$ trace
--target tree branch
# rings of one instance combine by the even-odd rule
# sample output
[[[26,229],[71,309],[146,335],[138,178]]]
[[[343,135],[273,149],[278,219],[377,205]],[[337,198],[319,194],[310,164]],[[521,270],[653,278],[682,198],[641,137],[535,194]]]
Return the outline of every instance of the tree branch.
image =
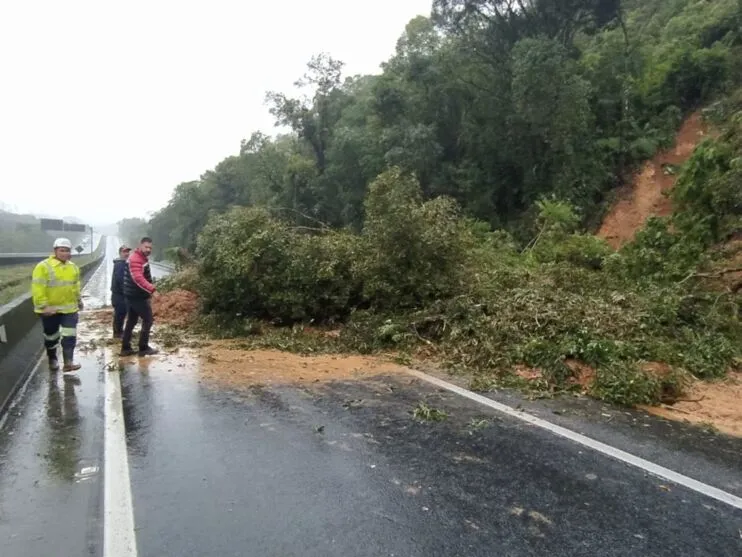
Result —
[[[699,273],[695,272],[691,273],[679,282],[678,284],[682,284],[691,279],[692,278],[719,278],[727,274],[742,272],[742,267],[737,267],[733,268],[729,268],[725,269],[712,273]],[[742,283],[738,286],[742,288]]]
[[[273,208],[269,208],[269,210],[280,211],[290,211],[318,224],[328,230],[332,228],[329,225],[317,219],[303,213],[295,209],[290,208],[286,207],[275,207]]]
[[[294,226],[289,229],[292,230],[301,230],[319,232],[326,233],[331,231],[331,229],[327,228],[319,228],[304,226]]]

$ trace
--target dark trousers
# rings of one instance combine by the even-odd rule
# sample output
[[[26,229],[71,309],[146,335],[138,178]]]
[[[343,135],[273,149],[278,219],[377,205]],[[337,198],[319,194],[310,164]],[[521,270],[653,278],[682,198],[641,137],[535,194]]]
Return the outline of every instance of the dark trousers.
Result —
[[[142,325],[139,338],[139,349],[144,350],[149,347],[149,340],[150,332],[153,322],[153,316],[150,299],[132,298],[125,298],[128,308],[125,328],[123,333],[122,344],[122,349],[131,349],[131,342],[133,330],[139,319],[142,318]]]
[[[119,337],[122,335],[124,327],[124,323],[127,313],[127,305],[125,297],[121,294],[117,294],[113,293],[111,297],[112,305],[114,309],[113,320],[113,332],[114,336]]]
[[[79,315],[76,313],[64,314],[59,313],[48,316],[41,316],[44,338],[44,344],[46,349],[47,355],[50,360],[57,360],[57,349],[61,342],[63,357],[64,362],[69,363],[73,362],[74,351],[76,344],[76,329]]]

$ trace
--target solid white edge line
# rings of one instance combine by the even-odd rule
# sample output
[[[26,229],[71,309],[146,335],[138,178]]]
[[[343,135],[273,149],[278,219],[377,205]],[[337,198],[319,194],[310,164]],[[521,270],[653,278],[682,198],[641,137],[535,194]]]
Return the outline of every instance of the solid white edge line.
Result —
[[[692,490],[727,504],[738,509],[742,509],[742,498],[679,473],[634,455],[522,411],[513,408],[438,378],[416,370],[408,370],[408,373],[422,380],[479,403],[497,411],[522,421],[541,428],[608,456]]]
[[[104,557],[137,557],[137,550],[131,489],[126,442],[121,387],[119,373],[105,370],[105,379],[104,488]]]
[[[19,404],[23,397],[31,380],[36,374],[45,359],[46,354],[42,352],[37,362],[20,387],[17,392],[13,395],[13,399],[7,407],[4,413],[0,419],[0,431],[3,428],[12,410]]]

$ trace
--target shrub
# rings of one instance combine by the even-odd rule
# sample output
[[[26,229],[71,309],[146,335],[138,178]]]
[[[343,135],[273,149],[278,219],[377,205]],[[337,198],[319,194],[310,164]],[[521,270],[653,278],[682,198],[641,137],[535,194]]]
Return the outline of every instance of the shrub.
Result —
[[[363,295],[375,308],[413,308],[442,297],[452,296],[461,290],[465,279],[467,255],[474,243],[471,229],[461,217],[458,205],[452,199],[441,197],[422,203],[419,183],[411,176],[406,175],[397,167],[380,174],[370,186],[365,205],[366,218],[362,234],[363,249],[353,267],[354,274],[363,285]]]
[[[313,319],[330,320],[344,317],[349,311],[358,289],[351,272],[351,262],[356,255],[359,243],[357,236],[344,232],[328,231],[313,235],[293,229],[287,224],[274,219],[265,210],[254,208],[234,208],[226,214],[211,219],[199,237],[197,252],[200,258],[201,279],[199,288],[206,310],[234,316],[252,316],[269,318],[284,322]]]
[[[199,289],[199,270],[197,265],[191,265],[182,268],[175,273],[158,280],[157,287],[160,292],[166,292],[180,289],[195,292]]]
[[[279,345],[305,349],[309,341],[294,332],[263,334],[253,318],[267,318],[279,323],[345,320],[336,345],[366,353],[391,349],[407,351],[423,344],[455,368],[463,367],[484,375],[506,377],[516,365],[523,364],[540,370],[539,388],[573,388],[574,360],[594,369],[593,395],[625,405],[660,401],[682,390],[688,372],[700,377],[720,377],[735,362],[742,337],[735,306],[688,279],[704,259],[709,234],[677,223],[686,209],[734,211],[734,203],[715,203],[719,191],[708,192],[692,180],[681,195],[680,212],[670,218],[651,219],[633,241],[616,254],[601,240],[575,231],[581,220],[569,204],[553,199],[539,201],[535,239],[520,253],[509,234],[491,231],[481,223],[461,216],[457,204],[443,197],[423,203],[417,180],[393,167],[373,181],[366,198],[366,222],[361,234],[326,229],[306,231],[274,219],[264,210],[237,208],[211,220],[198,240],[200,288],[206,309],[238,323],[225,325],[219,320],[219,335],[240,332],[251,335],[253,345],[262,346],[281,339]],[[671,371],[659,375],[645,370],[645,362],[665,362]],[[734,167],[711,165],[721,185]],[[691,165],[683,179],[694,180],[702,174]]]
[[[698,146],[686,164],[673,192],[673,199],[678,209],[673,221],[686,237],[691,237],[706,247],[725,236],[739,227],[742,214],[742,192],[739,186],[742,175],[742,160],[739,155],[742,142],[730,133],[726,138],[707,140]],[[739,141],[739,146],[733,143]]]
[[[530,248],[530,254],[537,262],[546,263],[568,262],[578,266],[594,269],[598,269],[602,267],[604,259],[613,251],[605,241],[592,235],[576,233],[574,232],[579,224],[580,219],[571,206],[561,201],[551,200],[540,200],[537,204],[539,211],[537,222],[540,228],[537,236]]]

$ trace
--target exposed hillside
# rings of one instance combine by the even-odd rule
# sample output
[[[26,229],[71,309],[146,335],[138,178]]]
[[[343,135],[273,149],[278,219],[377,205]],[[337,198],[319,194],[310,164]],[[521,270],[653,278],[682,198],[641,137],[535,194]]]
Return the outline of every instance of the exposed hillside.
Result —
[[[680,168],[690,157],[698,143],[708,135],[708,126],[702,121],[701,111],[696,111],[684,121],[671,148],[659,152],[642,166],[631,182],[620,188],[616,201],[605,218],[597,235],[606,240],[613,248],[617,249],[632,239],[651,216],[669,216],[672,212],[672,205],[669,193],[675,183]]]

